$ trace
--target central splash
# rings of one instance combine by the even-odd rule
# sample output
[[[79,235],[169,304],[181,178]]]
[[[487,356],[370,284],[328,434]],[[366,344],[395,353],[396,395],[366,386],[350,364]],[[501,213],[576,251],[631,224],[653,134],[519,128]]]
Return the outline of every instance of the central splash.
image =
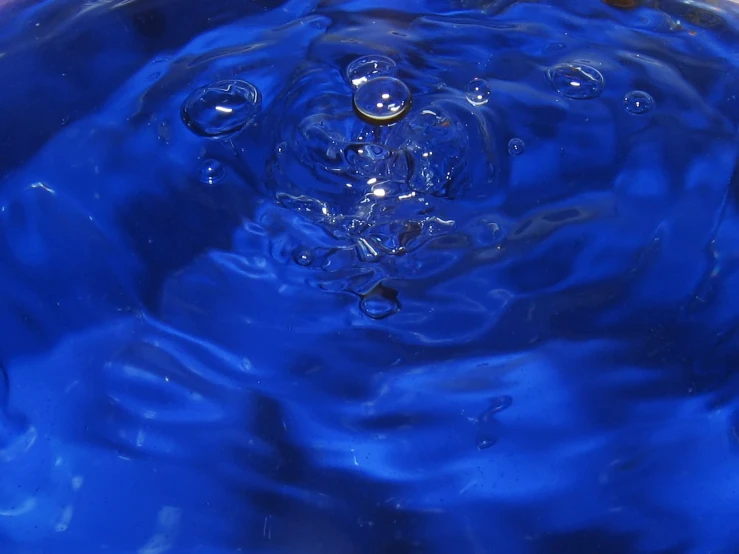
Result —
[[[332,238],[355,246],[359,261],[372,262],[413,252],[455,228],[455,221],[446,213],[449,202],[466,194],[471,184],[470,166],[479,164],[491,170],[487,178],[492,179],[492,159],[474,154],[470,149],[470,134],[484,132],[486,115],[478,113],[482,103],[472,107],[467,101],[467,92],[442,87],[430,92],[413,92],[397,74],[403,72],[391,58],[377,54],[359,57],[349,63],[343,74],[330,68],[313,67],[303,72],[290,92],[281,100],[282,114],[278,145],[269,163],[268,186],[279,205],[301,214],[326,231]]]

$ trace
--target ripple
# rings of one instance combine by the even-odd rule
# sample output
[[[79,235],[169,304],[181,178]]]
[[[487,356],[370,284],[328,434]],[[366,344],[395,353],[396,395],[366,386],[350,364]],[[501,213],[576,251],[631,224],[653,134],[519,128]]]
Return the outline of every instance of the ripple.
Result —
[[[111,20],[80,19],[82,37],[107,54],[61,80],[33,41],[34,63],[13,45],[1,59],[14,83],[42,83],[73,117],[22,171],[4,180],[0,205],[0,273],[8,301],[0,305],[0,354],[13,370],[2,423],[0,534],[22,550],[100,550],[103,544],[125,549],[298,550],[313,540],[331,551],[481,551],[486,543],[506,552],[613,551],[623,552],[738,551],[730,514],[736,462],[738,316],[736,138],[736,16],[729,7],[686,3],[562,2],[323,2],[289,1],[273,10],[201,4],[161,3],[144,52],[167,52],[148,63],[137,55],[120,72],[142,67],[91,115],[70,98],[88,89],[79,75],[106,75],[112,65],[105,37],[130,44],[127,28],[140,28],[136,3],[112,11]],[[22,113],[6,156],[22,161],[23,129],[49,124],[41,101],[37,111],[9,109],[6,119]],[[385,84],[401,82],[396,112],[376,98]]]

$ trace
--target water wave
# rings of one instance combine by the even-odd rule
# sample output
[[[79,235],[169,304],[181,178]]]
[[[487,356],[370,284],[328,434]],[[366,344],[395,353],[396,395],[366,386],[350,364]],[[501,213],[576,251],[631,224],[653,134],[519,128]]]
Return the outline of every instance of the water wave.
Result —
[[[738,19],[733,5],[707,2],[605,2],[443,1],[388,2],[295,0],[285,3],[197,6],[186,3],[43,3],[17,16],[0,35],[0,72],[37,71],[59,98],[53,108],[28,84],[6,92],[3,125],[25,116],[19,143],[4,154],[0,200],[1,357],[0,542],[3,552],[449,552],[735,552],[739,546],[729,517],[736,502],[737,402],[736,196]],[[54,44],[95,45],[84,61],[70,53],[63,74],[52,73]],[[393,101],[404,107],[392,121],[361,112],[358,89],[384,109]],[[81,92],[93,76],[101,83],[85,101]],[[38,114],[20,116],[30,99],[40,104]],[[65,123],[34,123],[64,113]]]

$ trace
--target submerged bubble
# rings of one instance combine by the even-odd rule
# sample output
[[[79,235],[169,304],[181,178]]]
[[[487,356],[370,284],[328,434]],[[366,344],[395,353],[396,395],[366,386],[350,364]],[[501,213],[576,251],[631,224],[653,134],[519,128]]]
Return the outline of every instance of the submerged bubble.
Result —
[[[514,155],[519,155],[523,153],[525,149],[525,144],[523,140],[519,138],[512,138],[508,144],[508,150],[509,154]]]
[[[477,106],[483,105],[488,102],[491,92],[487,81],[479,78],[473,78],[467,85],[465,89],[465,94],[467,99],[472,105]]]
[[[624,105],[626,110],[631,113],[637,115],[645,114],[653,109],[655,104],[654,99],[646,92],[638,90],[634,90],[626,94],[624,98]]]
[[[550,84],[556,92],[565,97],[572,99],[592,99],[598,97],[602,93],[604,85],[604,77],[599,71],[589,65],[578,63],[561,63],[548,69],[546,75]]]
[[[181,117],[186,126],[197,135],[210,138],[226,138],[239,132],[253,120],[261,108],[261,96],[257,88],[249,82],[238,80],[224,80],[197,89],[188,96],[181,108]]]
[[[476,440],[476,445],[479,450],[484,450],[493,446],[497,443],[497,438],[489,436],[479,436]]]
[[[314,260],[314,254],[312,250],[308,248],[303,247],[296,250],[293,254],[293,258],[296,263],[302,266],[308,266],[312,264]]]
[[[212,185],[217,184],[225,178],[226,174],[226,170],[219,161],[212,159],[207,159],[202,164],[199,173],[199,180],[205,184]]]
[[[370,292],[363,296],[359,306],[362,312],[373,319],[383,319],[399,311],[400,307],[398,300],[398,291],[381,284],[373,288]]]
[[[355,87],[359,87],[367,82],[368,80],[383,76],[390,76],[394,75],[396,67],[395,63],[391,58],[381,55],[367,55],[356,59],[347,66],[346,71],[346,76],[350,83]]]
[[[359,87],[354,94],[353,105],[356,112],[360,117],[369,123],[380,125],[393,123],[403,117],[411,106],[411,92],[403,82],[393,77],[379,77],[368,81]]]

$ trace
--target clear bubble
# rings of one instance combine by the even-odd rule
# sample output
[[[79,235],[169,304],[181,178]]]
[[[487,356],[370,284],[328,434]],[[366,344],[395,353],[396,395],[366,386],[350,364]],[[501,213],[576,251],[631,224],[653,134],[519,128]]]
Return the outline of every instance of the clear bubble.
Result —
[[[514,155],[519,155],[523,153],[525,149],[525,144],[523,140],[519,138],[512,138],[508,144],[508,150],[509,154]]]
[[[655,105],[654,99],[646,92],[638,90],[634,90],[626,94],[624,98],[624,106],[627,111],[633,114],[639,115],[644,114],[652,110]]]
[[[377,125],[386,125],[399,120],[407,113],[411,105],[411,92],[403,82],[393,77],[377,77],[366,82],[355,91],[353,101],[355,111],[364,121]]]
[[[479,78],[473,78],[467,85],[465,91],[466,98],[472,105],[477,106],[483,105],[488,102],[491,92],[487,81]]]
[[[572,99],[592,99],[598,97],[602,93],[604,86],[604,77],[599,71],[588,65],[580,63],[563,63],[554,66],[547,70],[547,79],[554,90],[564,97]]]
[[[360,308],[365,314],[373,319],[382,319],[390,316],[399,311],[400,307],[397,291],[380,283],[368,293],[362,297],[360,304]]]
[[[371,79],[383,76],[394,76],[396,69],[396,64],[391,58],[381,55],[367,55],[356,59],[349,64],[346,69],[346,76],[350,83],[355,87],[359,87]]]
[[[253,121],[261,108],[261,96],[257,88],[251,83],[240,80],[224,80],[197,89],[188,96],[181,108],[181,117],[184,123],[191,131],[200,136],[211,138],[225,138],[233,136]]]
[[[498,439],[496,437],[488,436],[478,436],[476,440],[476,445],[479,450],[484,450],[493,446],[497,443]]]
[[[296,250],[293,254],[293,258],[295,262],[299,265],[304,266],[308,266],[312,264],[315,257],[313,252],[311,249],[302,247]]]
[[[202,164],[199,171],[199,180],[205,184],[214,185],[222,181],[225,177],[227,173],[226,169],[219,161],[212,159],[205,159]]]

